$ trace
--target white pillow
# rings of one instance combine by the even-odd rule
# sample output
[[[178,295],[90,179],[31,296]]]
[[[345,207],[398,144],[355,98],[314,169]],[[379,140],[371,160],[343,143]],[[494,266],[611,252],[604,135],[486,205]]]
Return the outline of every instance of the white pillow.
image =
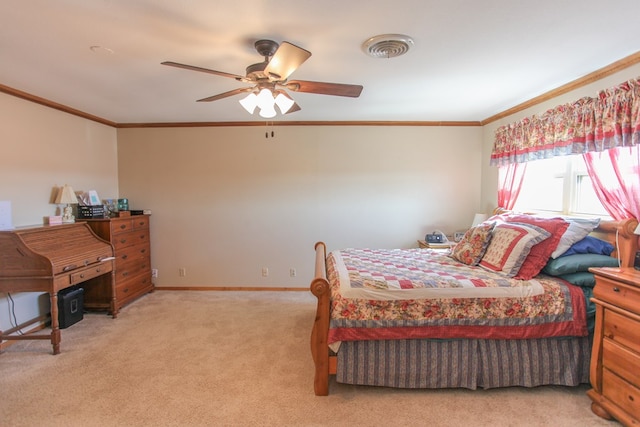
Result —
[[[569,226],[561,238],[559,244],[551,255],[551,259],[555,259],[563,254],[575,243],[583,239],[597,227],[600,225],[600,218],[591,219],[575,218],[562,218],[569,222]]]

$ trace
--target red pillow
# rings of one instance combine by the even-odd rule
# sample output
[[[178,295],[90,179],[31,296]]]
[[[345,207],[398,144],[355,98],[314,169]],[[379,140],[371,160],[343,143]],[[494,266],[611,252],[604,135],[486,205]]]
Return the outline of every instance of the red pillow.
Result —
[[[528,215],[511,215],[506,218],[506,222],[516,222],[535,225],[542,228],[551,233],[550,237],[533,246],[515,278],[517,279],[528,280],[539,274],[548,261],[551,255],[558,245],[563,234],[569,226],[568,222],[561,218],[546,218]]]

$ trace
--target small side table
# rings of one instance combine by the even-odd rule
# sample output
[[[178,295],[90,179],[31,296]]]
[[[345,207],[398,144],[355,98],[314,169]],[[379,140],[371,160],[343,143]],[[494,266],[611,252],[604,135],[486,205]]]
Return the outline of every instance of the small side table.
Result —
[[[456,242],[450,242],[438,243],[432,244],[428,243],[424,240],[419,239],[417,241],[419,248],[426,249],[431,249],[448,250],[452,248],[452,247],[456,245]]]
[[[592,400],[591,410],[597,415],[606,419],[615,418],[626,426],[637,425],[640,421],[640,272],[631,267],[624,268],[589,268],[596,280],[592,301],[596,304],[596,319],[590,369],[590,381],[593,388],[586,393]]]

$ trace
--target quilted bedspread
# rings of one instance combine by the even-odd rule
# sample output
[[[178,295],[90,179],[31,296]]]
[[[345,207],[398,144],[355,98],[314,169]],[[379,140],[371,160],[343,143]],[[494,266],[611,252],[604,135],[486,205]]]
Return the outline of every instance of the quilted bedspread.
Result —
[[[444,252],[422,249],[347,249],[331,252],[327,258],[327,269],[331,290],[331,317],[328,343],[352,340],[423,338],[461,338],[516,339],[587,335],[585,299],[581,289],[560,279],[540,275],[530,281],[512,279],[476,266],[468,266],[455,261]]]

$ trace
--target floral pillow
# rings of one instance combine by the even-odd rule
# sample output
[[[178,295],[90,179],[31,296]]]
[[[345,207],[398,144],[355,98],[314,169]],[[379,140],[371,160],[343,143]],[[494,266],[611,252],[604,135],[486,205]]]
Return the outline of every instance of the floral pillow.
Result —
[[[540,227],[534,225],[517,223],[498,223],[493,229],[491,241],[479,265],[485,269],[495,271],[510,277],[516,276],[533,246],[550,237],[551,233]]]
[[[484,222],[468,230],[465,234],[462,239],[452,250],[450,256],[454,259],[465,264],[474,266],[478,264],[484,255],[492,237],[492,233],[495,223],[488,223]]]

